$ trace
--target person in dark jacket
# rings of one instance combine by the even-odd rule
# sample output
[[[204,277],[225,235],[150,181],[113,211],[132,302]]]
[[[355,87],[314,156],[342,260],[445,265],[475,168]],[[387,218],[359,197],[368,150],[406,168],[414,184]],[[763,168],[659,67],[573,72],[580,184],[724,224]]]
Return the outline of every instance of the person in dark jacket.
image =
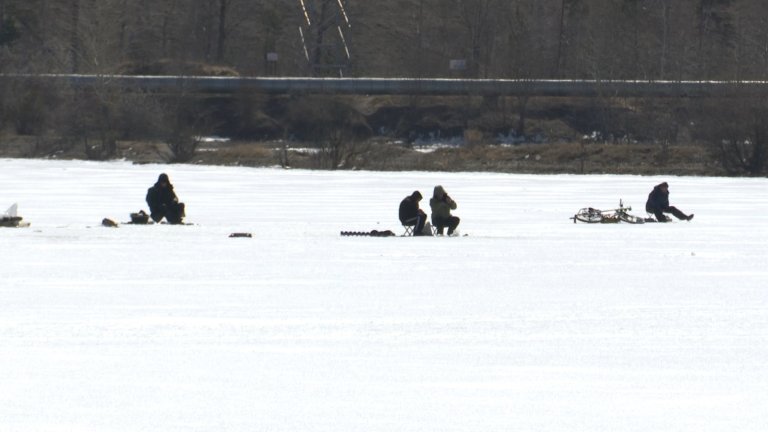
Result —
[[[434,188],[433,196],[430,200],[430,205],[432,213],[432,225],[437,228],[437,233],[442,235],[445,227],[447,227],[449,236],[453,234],[460,222],[460,218],[451,215],[451,211],[457,208],[456,202],[447,194],[442,186],[439,185]]]
[[[670,213],[679,219],[689,221],[694,217],[693,213],[689,216],[685,214],[675,207],[669,205],[669,191],[667,181],[655,186],[649,195],[646,204],[646,211],[655,215],[658,222],[667,222],[668,220],[664,213]]]
[[[413,193],[402,200],[399,207],[399,219],[404,226],[414,226],[413,236],[417,236],[424,235],[423,231],[426,221],[426,214],[419,207],[419,203],[423,197],[419,191],[414,191]]]
[[[172,184],[170,183],[168,175],[164,173],[159,176],[157,181],[148,191],[146,197],[146,201],[149,206],[151,218],[156,222],[160,222],[164,217],[169,224],[181,224],[182,220],[185,215],[185,207],[184,203],[179,203]]]

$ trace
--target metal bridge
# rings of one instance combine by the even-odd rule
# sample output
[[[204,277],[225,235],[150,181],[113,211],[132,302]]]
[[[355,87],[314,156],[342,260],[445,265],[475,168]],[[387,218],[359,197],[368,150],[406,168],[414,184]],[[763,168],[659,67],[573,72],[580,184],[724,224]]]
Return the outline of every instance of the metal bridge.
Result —
[[[296,2],[296,9],[301,16],[301,24],[298,30],[310,78],[179,76],[161,76],[30,74],[0,74],[0,83],[41,81],[64,88],[79,89],[111,88],[172,94],[224,94],[255,93],[279,95],[304,94],[349,95],[475,96],[552,97],[607,97],[632,98],[636,97],[673,98],[768,97],[768,81],[646,81],[624,80],[559,80],[537,79],[471,79],[349,78],[352,62],[349,38],[352,25],[345,0],[290,0]]]
[[[249,77],[173,76],[80,75],[54,74],[29,75],[21,74],[0,75],[0,83],[11,81],[39,81],[70,88],[116,88],[126,90],[220,94],[253,93],[274,94],[377,95],[473,96],[564,97],[686,97],[690,98],[713,97],[758,97],[768,96],[768,81],[664,81],[598,80],[519,80],[497,79],[399,79],[377,78],[295,78]]]
[[[267,94],[387,95],[463,96],[564,97],[650,97],[655,98],[768,97],[768,81],[650,81],[628,80],[565,80],[529,79],[349,78],[352,62],[349,40],[352,26],[345,0],[292,0],[302,19],[298,30],[310,77],[305,78],[251,77],[94,75],[70,74],[0,74],[0,85],[5,83],[39,81],[66,88],[112,88],[163,93],[214,94],[258,93]]]

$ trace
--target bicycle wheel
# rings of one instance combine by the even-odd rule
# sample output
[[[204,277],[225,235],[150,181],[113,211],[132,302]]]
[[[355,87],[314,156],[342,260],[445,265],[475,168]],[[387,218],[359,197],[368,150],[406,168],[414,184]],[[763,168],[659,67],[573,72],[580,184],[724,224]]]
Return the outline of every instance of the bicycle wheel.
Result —
[[[601,223],[605,224],[614,223],[618,223],[620,222],[620,218],[618,214],[613,212],[611,213],[603,213]]]
[[[603,218],[602,213],[600,210],[592,208],[582,208],[573,218],[575,223],[577,221],[587,223],[598,223],[602,222]]]
[[[623,212],[619,214],[619,218],[623,221],[632,224],[641,224],[645,223],[645,219],[626,213]]]

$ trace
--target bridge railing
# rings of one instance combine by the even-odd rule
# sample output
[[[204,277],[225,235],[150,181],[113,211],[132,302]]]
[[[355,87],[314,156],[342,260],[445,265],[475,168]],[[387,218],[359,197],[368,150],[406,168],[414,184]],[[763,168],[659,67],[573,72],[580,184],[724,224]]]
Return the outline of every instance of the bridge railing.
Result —
[[[357,95],[435,95],[522,96],[575,97],[735,97],[768,96],[768,81],[643,81],[621,80],[549,80],[531,79],[517,80],[495,79],[433,79],[351,78],[295,78],[249,77],[92,75],[43,74],[37,75],[15,74],[0,75],[0,81],[40,80],[78,88],[83,88],[106,85],[126,89],[154,91],[170,91],[181,90],[194,93],[223,93],[252,92],[270,94],[334,94]]]

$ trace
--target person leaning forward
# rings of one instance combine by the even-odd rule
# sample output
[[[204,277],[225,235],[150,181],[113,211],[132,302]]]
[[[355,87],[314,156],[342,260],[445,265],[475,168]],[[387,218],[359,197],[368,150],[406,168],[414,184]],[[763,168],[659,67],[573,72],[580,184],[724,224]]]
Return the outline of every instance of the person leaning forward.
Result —
[[[402,200],[399,207],[399,219],[403,226],[414,226],[413,235],[416,236],[424,235],[423,231],[426,221],[426,214],[419,207],[419,203],[422,199],[422,194],[418,191],[414,191],[413,193]]]
[[[447,194],[442,186],[440,185],[434,187],[433,197],[430,200],[432,224],[437,228],[437,233],[442,235],[444,228],[448,227],[448,236],[452,235],[460,222],[460,218],[451,215],[451,210],[455,210],[457,206],[456,202]]]
[[[169,224],[181,224],[182,220],[185,215],[185,207],[184,203],[179,203],[172,184],[170,183],[168,175],[164,173],[159,176],[157,181],[148,191],[146,197],[146,201],[149,206],[151,218],[156,222],[160,222],[164,217]]]
[[[655,186],[650,194],[646,203],[646,211],[655,215],[657,222],[667,222],[668,220],[664,213],[670,213],[680,220],[690,221],[694,216],[693,214],[687,215],[674,206],[670,206],[669,201],[669,191],[667,182],[664,182]]]

